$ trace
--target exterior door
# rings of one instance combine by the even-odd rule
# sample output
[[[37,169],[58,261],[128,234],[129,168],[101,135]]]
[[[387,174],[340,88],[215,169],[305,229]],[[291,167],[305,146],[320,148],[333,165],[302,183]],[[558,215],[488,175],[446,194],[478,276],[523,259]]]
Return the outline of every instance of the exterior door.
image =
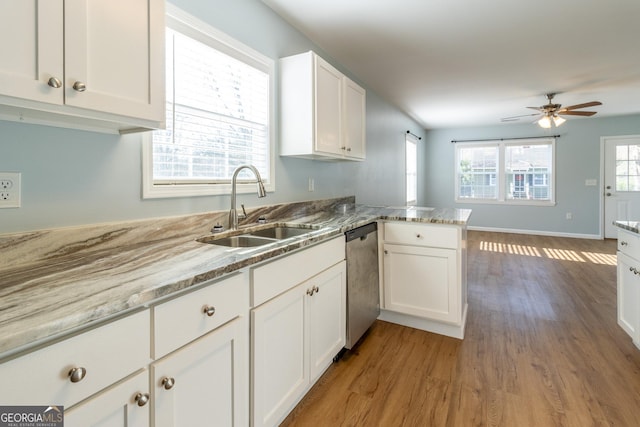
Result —
[[[640,136],[617,136],[603,138],[604,144],[604,223],[605,238],[617,238],[617,229],[612,223],[617,220],[640,221]]]

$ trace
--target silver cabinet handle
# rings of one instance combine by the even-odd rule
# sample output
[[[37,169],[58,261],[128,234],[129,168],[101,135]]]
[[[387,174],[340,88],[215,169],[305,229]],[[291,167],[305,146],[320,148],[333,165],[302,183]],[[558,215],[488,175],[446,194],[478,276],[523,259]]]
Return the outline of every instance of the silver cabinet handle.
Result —
[[[319,293],[319,288],[316,286],[314,286],[315,292],[318,293]]]
[[[307,289],[306,293],[308,294],[306,295],[312,296],[313,296],[313,295],[315,291],[314,287],[313,287],[309,289]]]
[[[347,151],[350,152],[351,152],[351,148],[347,148]]]
[[[635,268],[634,267],[630,267],[629,270],[630,271],[634,273],[634,275],[640,275],[640,271],[639,271]]]
[[[134,398],[135,401],[139,407],[143,407],[144,406],[149,402],[150,398],[150,397],[149,393],[137,393]]]
[[[212,317],[215,313],[216,310],[214,306],[208,306],[208,305],[203,308],[203,311],[207,316]]]
[[[621,241],[620,244],[621,246],[625,246],[629,244],[625,241]]]
[[[86,90],[86,86],[85,83],[78,81],[76,81],[73,85],[73,89],[77,91],[78,92],[83,92]]]
[[[87,370],[83,367],[74,367],[69,371],[68,376],[71,382],[73,383],[77,383],[81,381],[85,378]]]
[[[50,87],[55,88],[59,88],[63,85],[62,84],[61,80],[55,77],[50,77],[47,83]]]
[[[170,377],[167,377],[163,378],[161,383],[163,386],[165,390],[169,390],[173,388],[175,384],[175,379]]]

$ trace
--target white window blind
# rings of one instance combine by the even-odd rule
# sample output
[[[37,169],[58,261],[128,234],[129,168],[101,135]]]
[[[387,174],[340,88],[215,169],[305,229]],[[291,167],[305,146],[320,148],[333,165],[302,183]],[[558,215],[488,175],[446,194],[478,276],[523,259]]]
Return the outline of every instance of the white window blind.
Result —
[[[212,183],[229,182],[234,169],[241,164],[252,164],[257,167],[266,182],[270,178],[269,131],[269,75],[264,72],[200,42],[167,28],[167,130],[153,132],[153,184],[200,183]]]

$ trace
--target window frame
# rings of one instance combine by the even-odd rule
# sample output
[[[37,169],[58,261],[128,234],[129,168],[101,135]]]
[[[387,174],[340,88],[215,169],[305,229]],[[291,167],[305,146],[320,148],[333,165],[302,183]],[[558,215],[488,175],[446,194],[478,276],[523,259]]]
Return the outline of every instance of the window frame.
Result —
[[[238,41],[221,31],[209,25],[167,2],[165,26],[212,47],[228,55],[263,71],[268,74],[269,82],[268,118],[269,157],[268,155],[269,179],[263,180],[267,193],[275,191],[275,95],[275,61]],[[153,153],[152,132],[146,132],[142,138],[142,199],[220,195],[227,195],[231,193],[231,177],[227,180],[218,180],[207,183],[188,183],[158,184],[153,181]],[[247,180],[239,177],[237,181],[237,193],[255,193],[255,181],[253,177]],[[161,83],[166,86],[166,81]]]
[[[418,139],[412,135],[407,134],[405,138],[405,202],[407,206],[417,205],[418,189],[418,181],[417,177],[418,169]],[[415,152],[415,168],[414,185],[416,190],[415,199],[413,200],[408,200],[409,179],[408,148],[410,144],[414,146]]]
[[[550,137],[548,138],[539,138],[505,139],[489,141],[462,143],[456,143],[454,156],[455,160],[454,167],[455,203],[472,204],[528,205],[531,206],[556,206],[556,177],[557,173],[556,162],[556,138]],[[532,145],[551,145],[551,172],[548,181],[549,200],[542,200],[507,198],[507,176],[505,160],[505,155],[506,147],[513,146],[530,146]],[[496,198],[477,198],[461,197],[460,178],[460,152],[463,148],[474,147],[476,148],[487,147],[497,148],[497,152],[496,169],[494,173],[497,184],[497,194]],[[538,170],[534,170],[531,176],[542,175]],[[539,184],[533,187],[540,188]]]

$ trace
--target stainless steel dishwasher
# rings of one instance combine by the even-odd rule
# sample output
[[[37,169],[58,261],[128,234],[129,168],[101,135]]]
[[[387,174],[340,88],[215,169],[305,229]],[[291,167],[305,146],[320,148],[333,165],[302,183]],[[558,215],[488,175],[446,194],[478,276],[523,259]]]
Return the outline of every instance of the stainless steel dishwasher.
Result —
[[[347,290],[347,328],[345,348],[351,349],[376,319],[380,313],[377,227],[377,223],[372,223],[346,232]]]

